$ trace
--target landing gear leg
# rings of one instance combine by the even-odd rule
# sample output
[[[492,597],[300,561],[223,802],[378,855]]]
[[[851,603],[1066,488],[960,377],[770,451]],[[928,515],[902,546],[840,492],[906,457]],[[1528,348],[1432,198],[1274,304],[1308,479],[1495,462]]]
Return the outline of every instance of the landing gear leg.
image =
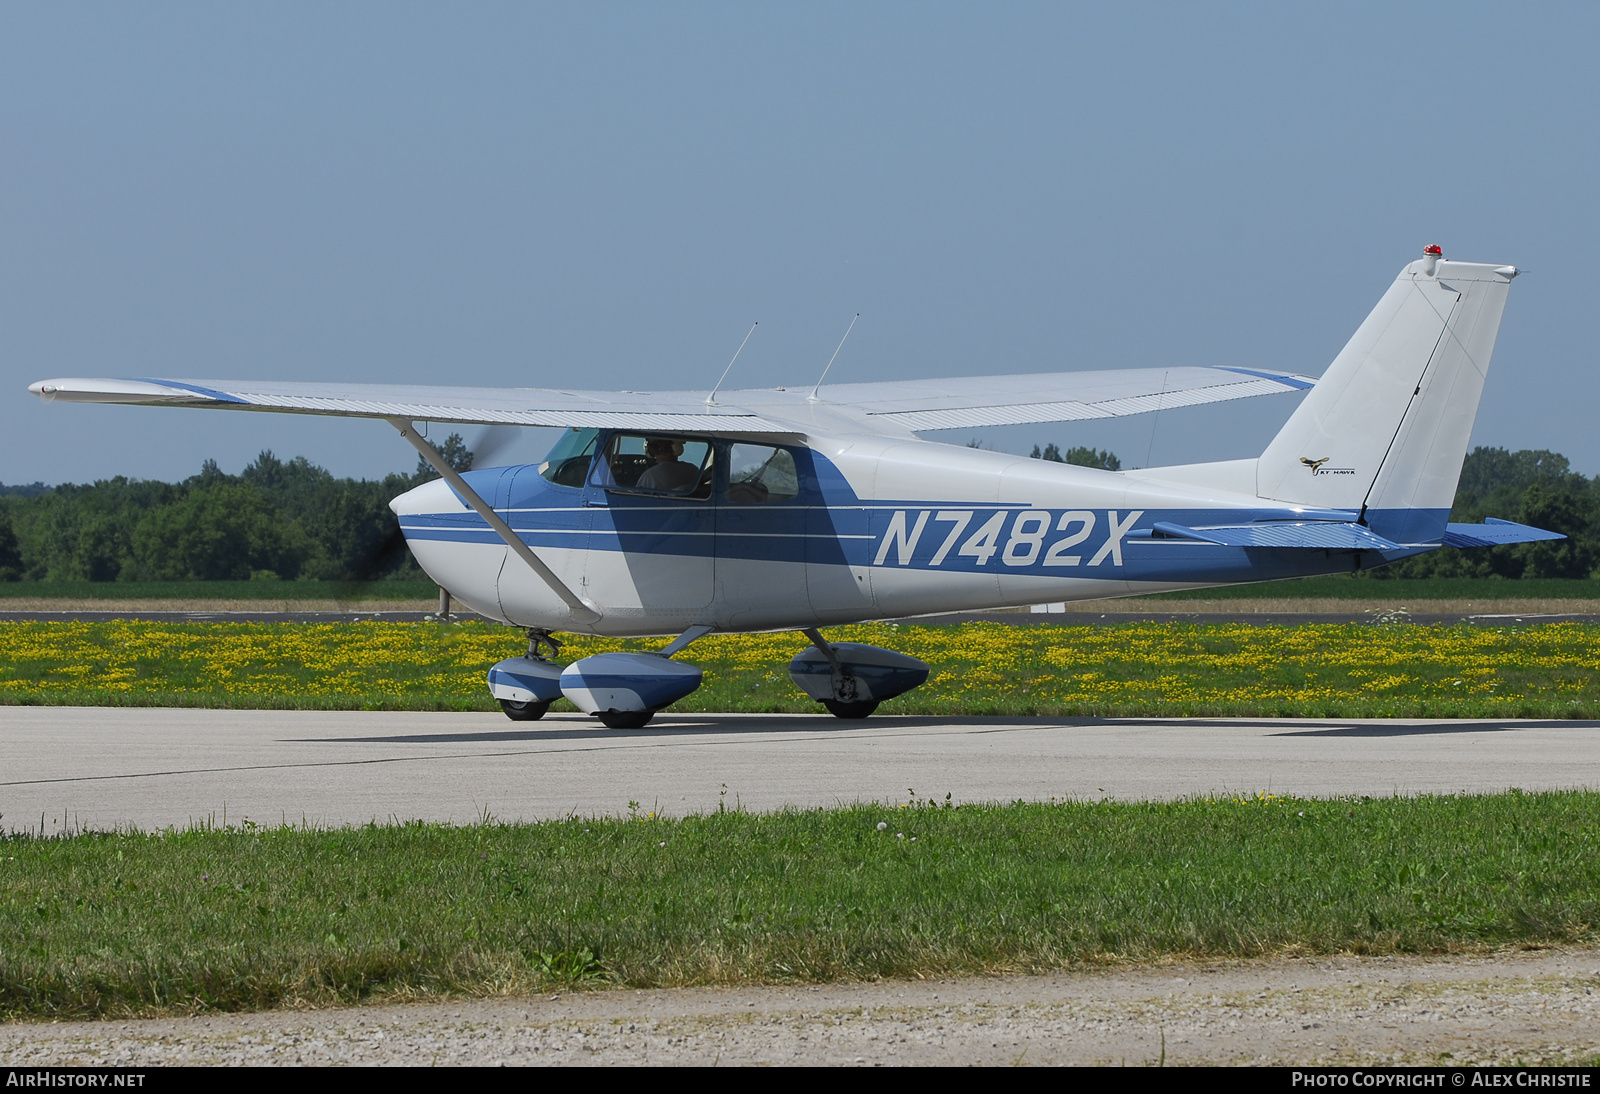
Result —
[[[562,644],[553,638],[547,629],[530,627],[525,630],[529,643],[527,656],[531,659],[538,660],[548,660],[558,656]],[[541,648],[548,648],[548,656],[541,652]]]
[[[848,720],[858,720],[867,718],[878,708],[878,701],[858,698],[859,691],[858,682],[848,666],[842,664],[835,650],[822,636],[818,628],[809,628],[801,631],[823,654],[832,668],[833,697],[821,700],[822,705],[836,717]]]

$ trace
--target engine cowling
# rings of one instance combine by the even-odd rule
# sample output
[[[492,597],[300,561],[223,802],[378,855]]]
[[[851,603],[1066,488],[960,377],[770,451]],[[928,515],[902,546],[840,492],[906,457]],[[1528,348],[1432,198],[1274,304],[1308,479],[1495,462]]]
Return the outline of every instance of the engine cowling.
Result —
[[[589,656],[569,664],[560,674],[560,692],[584,713],[640,712],[657,710],[689,695],[701,685],[704,672],[696,666],[647,653],[615,652]]]
[[[788,667],[791,680],[808,695],[817,700],[845,703],[876,703],[902,694],[923,684],[929,675],[930,666],[914,657],[878,647],[855,643],[834,643],[833,648],[840,663],[840,672],[836,673],[827,656],[815,646],[810,646],[792,659]]]

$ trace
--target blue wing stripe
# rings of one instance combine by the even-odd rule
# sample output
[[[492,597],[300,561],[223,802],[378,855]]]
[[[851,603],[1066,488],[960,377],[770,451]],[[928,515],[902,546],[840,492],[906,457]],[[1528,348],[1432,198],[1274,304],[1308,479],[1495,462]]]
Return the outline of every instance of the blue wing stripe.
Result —
[[[1296,376],[1240,367],[1228,366],[1213,366],[1222,371],[1226,371],[1268,379],[1298,389],[1306,390],[1315,387],[1313,383]]]
[[[147,383],[190,391],[217,401],[240,405],[250,405],[248,401],[221,391],[179,381],[163,379],[133,378],[136,382]]]

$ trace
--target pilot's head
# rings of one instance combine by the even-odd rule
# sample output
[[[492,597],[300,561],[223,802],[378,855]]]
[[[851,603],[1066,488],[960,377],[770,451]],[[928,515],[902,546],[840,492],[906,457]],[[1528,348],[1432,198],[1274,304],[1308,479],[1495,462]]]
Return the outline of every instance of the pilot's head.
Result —
[[[676,461],[683,451],[683,443],[666,438],[649,438],[645,443],[646,454],[659,461]]]

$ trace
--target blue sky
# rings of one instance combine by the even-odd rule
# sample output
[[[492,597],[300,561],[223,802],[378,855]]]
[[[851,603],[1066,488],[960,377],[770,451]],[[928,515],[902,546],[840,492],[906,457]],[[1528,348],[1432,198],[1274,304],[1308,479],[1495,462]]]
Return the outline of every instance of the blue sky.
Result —
[[[211,457],[235,472],[264,447],[367,477],[414,464],[409,448],[380,422],[40,404],[23,387],[53,375],[146,375],[610,387],[710,387],[753,320],[761,321],[728,386],[814,381],[854,312],[863,315],[830,378],[844,380],[1205,363],[1321,372],[1403,264],[1437,241],[1449,256],[1525,267],[1513,289],[1473,442],[1564,451],[1583,472],[1600,473],[1598,310],[1584,265],[1595,250],[1600,8],[1590,5],[850,5],[9,4],[0,7],[0,482],[85,481],[117,474],[179,479]],[[1130,465],[1257,455],[1295,403],[1282,396],[1119,421],[985,431],[993,447],[1026,452],[1036,441],[1111,447]],[[512,451],[533,459],[548,441],[541,433]]]

